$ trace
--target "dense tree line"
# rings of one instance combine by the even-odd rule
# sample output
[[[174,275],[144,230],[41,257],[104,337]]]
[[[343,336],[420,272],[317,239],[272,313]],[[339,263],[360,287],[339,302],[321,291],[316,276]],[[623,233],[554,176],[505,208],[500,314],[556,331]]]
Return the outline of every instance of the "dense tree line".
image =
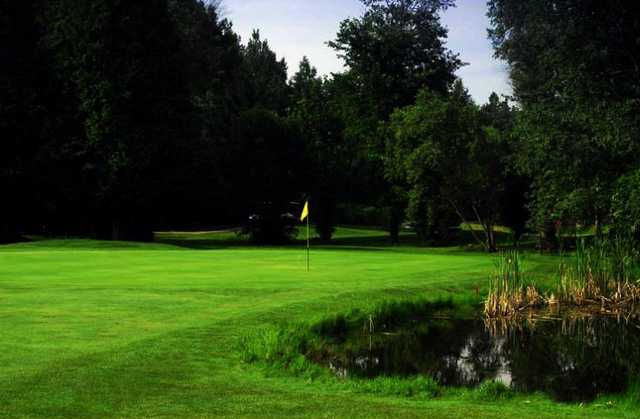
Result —
[[[13,240],[22,231],[50,234],[82,235],[115,239],[150,239],[154,227],[240,223],[268,199],[276,206],[295,198],[298,190],[293,180],[295,150],[303,148],[288,120],[284,119],[290,96],[285,62],[279,61],[257,31],[243,46],[228,21],[219,18],[215,5],[195,0],[94,1],[56,0],[28,2],[11,0],[1,2],[2,46],[0,125],[3,133],[0,183],[9,198],[2,210],[0,236],[3,241]]]
[[[532,212],[531,227],[545,232],[551,243],[555,242],[553,225],[595,225],[599,231],[604,225],[617,225],[622,232],[638,232],[638,199],[633,199],[640,187],[638,180],[640,141],[640,10],[638,2],[580,0],[546,1],[490,0],[489,15],[493,24],[490,33],[497,55],[508,62],[516,100],[520,108],[515,131],[520,147],[517,162],[521,172],[532,178],[532,193],[529,205]]]
[[[416,222],[416,230],[419,235],[446,243],[451,240],[451,227],[461,223],[467,225],[475,222],[482,227],[483,239],[472,228],[471,233],[489,252],[497,249],[495,227],[500,223],[508,224],[517,234],[521,234],[524,216],[518,217],[509,203],[516,199],[522,204],[524,189],[510,187],[514,176],[509,170],[513,149],[508,127],[499,128],[498,118],[502,116],[511,117],[511,109],[506,101],[501,102],[495,94],[491,96],[489,104],[479,107],[474,104],[466,90],[458,81],[446,98],[426,90],[420,93],[414,105],[396,111],[392,116],[391,133],[388,144],[387,174],[398,184],[406,185],[408,193],[408,216]]]
[[[498,56],[508,62],[515,95],[505,99],[493,94],[485,105],[476,105],[455,73],[465,64],[446,47],[447,31],[440,22],[440,13],[455,4],[453,0],[364,0],[364,14],[344,21],[330,45],[347,65],[342,73],[321,77],[306,57],[288,80],[288,67],[256,29],[248,40],[241,40],[228,20],[220,18],[216,4],[199,0],[1,0],[0,5],[0,186],[6,199],[0,209],[0,241],[12,241],[27,233],[149,240],[154,229],[244,224],[257,240],[271,242],[288,239],[301,202],[310,198],[314,223],[322,240],[330,239],[346,205],[352,212],[363,206],[373,207],[396,241],[402,224],[409,225],[427,242],[449,243],[461,223],[481,226],[471,234],[489,251],[497,249],[495,226],[507,225],[517,241],[526,230],[540,233],[547,244],[556,245],[559,226],[612,226],[624,232],[640,232],[639,87],[640,14],[633,2],[561,1],[489,0],[490,36]]]

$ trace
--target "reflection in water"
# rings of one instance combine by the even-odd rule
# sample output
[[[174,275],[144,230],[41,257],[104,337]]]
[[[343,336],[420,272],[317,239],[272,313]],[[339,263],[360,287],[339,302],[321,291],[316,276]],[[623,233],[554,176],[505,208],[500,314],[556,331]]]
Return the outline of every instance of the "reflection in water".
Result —
[[[637,318],[621,318],[597,316],[550,316],[546,314],[511,323],[445,319],[413,320],[399,330],[382,330],[371,334],[363,330],[353,331],[341,344],[329,349],[322,358],[339,376],[354,375],[364,377],[383,375],[407,376],[421,374],[430,375],[444,385],[459,386],[474,386],[488,379],[497,379],[519,391],[546,391],[559,401],[592,400],[597,394],[623,392],[631,378],[637,377],[640,370],[640,328]]]

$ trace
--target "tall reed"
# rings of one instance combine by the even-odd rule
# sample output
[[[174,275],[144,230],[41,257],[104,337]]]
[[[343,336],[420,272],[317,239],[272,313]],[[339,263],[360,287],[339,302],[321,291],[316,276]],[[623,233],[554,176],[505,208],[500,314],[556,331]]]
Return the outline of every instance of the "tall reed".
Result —
[[[576,252],[568,262],[564,257],[560,265],[559,279],[557,288],[560,301],[581,305],[586,303],[617,304],[640,301],[640,287],[637,279],[640,259],[637,247],[632,239],[620,236],[612,237],[598,237],[589,242],[583,239],[578,242]]]
[[[485,316],[489,318],[508,317],[518,313],[529,307],[536,307],[544,304],[555,305],[559,303],[580,306],[586,305],[599,306],[601,310],[612,312],[636,307],[640,302],[640,253],[634,239],[622,236],[595,237],[589,241],[583,239],[578,242],[576,252],[568,256],[563,254],[559,267],[559,274],[556,289],[557,295],[541,296],[535,285],[527,276],[523,268],[522,258],[517,249],[502,252],[496,260],[494,272],[490,280],[488,297],[485,303]]]
[[[501,252],[495,261],[494,272],[490,279],[488,296],[485,303],[484,313],[488,317],[510,316],[526,308],[539,305],[542,301],[541,297],[532,281],[526,276],[522,257],[518,249],[512,249]]]

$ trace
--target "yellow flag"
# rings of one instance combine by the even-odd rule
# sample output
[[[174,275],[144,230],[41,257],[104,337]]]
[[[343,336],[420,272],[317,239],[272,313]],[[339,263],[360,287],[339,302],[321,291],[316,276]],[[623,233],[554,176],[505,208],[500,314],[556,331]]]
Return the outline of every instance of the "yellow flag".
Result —
[[[308,201],[306,201],[302,213],[300,217],[300,220],[301,222],[305,220],[305,218],[307,218],[309,214],[309,210]]]

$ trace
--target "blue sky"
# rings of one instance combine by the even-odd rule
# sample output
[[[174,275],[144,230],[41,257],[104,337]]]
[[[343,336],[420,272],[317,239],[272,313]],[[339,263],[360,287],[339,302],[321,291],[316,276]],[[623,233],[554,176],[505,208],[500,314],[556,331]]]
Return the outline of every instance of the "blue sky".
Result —
[[[341,71],[343,67],[342,61],[336,57],[335,52],[326,45],[327,41],[334,39],[340,22],[346,18],[360,16],[364,10],[359,0],[222,0],[223,15],[232,21],[235,29],[245,42],[254,28],[260,29],[263,38],[268,39],[272,49],[288,62],[290,75],[295,72],[302,57],[306,54],[321,74],[328,74]],[[511,94],[505,64],[495,60],[486,32],[489,23],[486,14],[486,5],[484,0],[459,0],[456,8],[450,9],[443,14],[442,21],[449,30],[448,48],[460,55],[463,61],[469,64],[458,72],[477,103],[485,103],[492,90],[500,94]]]

